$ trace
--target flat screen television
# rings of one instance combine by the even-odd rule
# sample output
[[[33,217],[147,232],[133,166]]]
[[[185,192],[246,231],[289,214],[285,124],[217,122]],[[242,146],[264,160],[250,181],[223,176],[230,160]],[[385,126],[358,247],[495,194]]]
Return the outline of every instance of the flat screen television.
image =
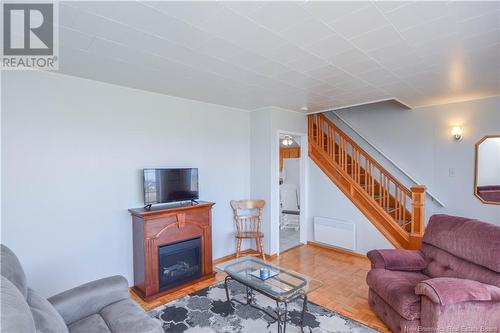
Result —
[[[177,168],[175,169],[144,169],[144,202],[147,207],[154,204],[182,201],[195,200],[199,199],[198,176],[198,168]]]

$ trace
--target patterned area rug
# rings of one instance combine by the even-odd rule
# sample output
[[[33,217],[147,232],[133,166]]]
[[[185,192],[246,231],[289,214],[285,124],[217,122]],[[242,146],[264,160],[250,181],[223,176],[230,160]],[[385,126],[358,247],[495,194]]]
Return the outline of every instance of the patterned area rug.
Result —
[[[172,333],[254,333],[277,332],[277,323],[269,324],[271,318],[262,312],[249,306],[236,303],[230,305],[227,301],[223,282],[219,283],[150,311],[150,316],[158,318],[162,323],[165,332]],[[309,302],[304,322],[304,332],[318,333],[323,332],[378,332],[362,324],[313,303]],[[300,321],[302,306],[302,300],[296,300],[288,305],[291,322],[287,324],[286,332],[293,333],[300,332]],[[229,289],[232,297],[244,301],[245,287],[234,281],[229,281]],[[259,293],[255,293],[256,304],[264,308],[275,308],[275,302]]]

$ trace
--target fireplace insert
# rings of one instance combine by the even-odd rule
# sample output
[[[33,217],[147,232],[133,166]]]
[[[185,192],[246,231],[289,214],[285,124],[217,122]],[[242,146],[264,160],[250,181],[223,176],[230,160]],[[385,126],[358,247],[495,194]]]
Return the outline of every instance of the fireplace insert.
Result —
[[[201,238],[195,238],[174,243],[163,245],[158,248],[159,282],[159,286],[160,290],[168,289],[176,286],[188,281],[201,277]]]

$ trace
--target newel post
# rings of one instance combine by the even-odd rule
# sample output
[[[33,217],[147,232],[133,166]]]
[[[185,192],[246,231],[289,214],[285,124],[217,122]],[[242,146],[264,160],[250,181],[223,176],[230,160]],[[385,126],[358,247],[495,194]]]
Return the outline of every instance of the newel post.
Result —
[[[418,185],[411,187],[412,197],[412,211],[411,234],[414,235],[419,235],[419,236],[423,235],[424,230],[425,208],[425,195],[426,187],[422,185]]]

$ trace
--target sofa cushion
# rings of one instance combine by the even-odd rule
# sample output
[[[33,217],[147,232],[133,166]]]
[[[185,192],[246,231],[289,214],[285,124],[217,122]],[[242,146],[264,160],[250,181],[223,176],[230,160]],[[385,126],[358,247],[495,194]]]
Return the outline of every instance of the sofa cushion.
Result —
[[[32,333],[36,332],[32,315],[28,305],[24,297],[16,286],[6,278],[2,276],[0,286],[1,313],[0,314],[1,321],[0,322],[0,332],[9,333],[15,332]]]
[[[367,276],[367,283],[371,289],[396,311],[399,315],[407,320],[414,320],[420,318],[420,296],[415,294],[414,289],[417,283],[424,280],[429,279],[429,277],[419,272],[393,271],[382,269],[372,269]]]
[[[98,314],[94,314],[84,318],[75,322],[68,326],[70,333],[111,333],[111,331],[102,317]]]
[[[28,294],[27,301],[31,311],[34,321],[37,332],[48,333],[67,333],[68,331],[67,327],[62,317],[48,301],[44,298],[39,295],[34,291],[28,288]]]
[[[148,316],[140,306],[134,301],[128,298],[105,307],[100,313],[100,314],[112,332],[130,332],[153,333],[164,333],[159,322],[159,321]]]
[[[0,265],[1,275],[8,279],[12,283],[14,284],[25,298],[27,297],[27,286],[26,277],[21,265],[17,257],[6,245],[0,244]]]
[[[495,225],[467,218],[439,214],[431,217],[427,226],[423,239],[423,244],[428,244],[441,249],[455,256],[468,261],[485,267],[500,274],[500,256],[491,254],[500,253],[500,227]]]
[[[421,250],[425,257],[427,265],[423,273],[433,278],[441,277],[458,278],[473,280],[500,287],[500,274],[493,271],[487,268],[457,257],[437,247],[424,243]]]

